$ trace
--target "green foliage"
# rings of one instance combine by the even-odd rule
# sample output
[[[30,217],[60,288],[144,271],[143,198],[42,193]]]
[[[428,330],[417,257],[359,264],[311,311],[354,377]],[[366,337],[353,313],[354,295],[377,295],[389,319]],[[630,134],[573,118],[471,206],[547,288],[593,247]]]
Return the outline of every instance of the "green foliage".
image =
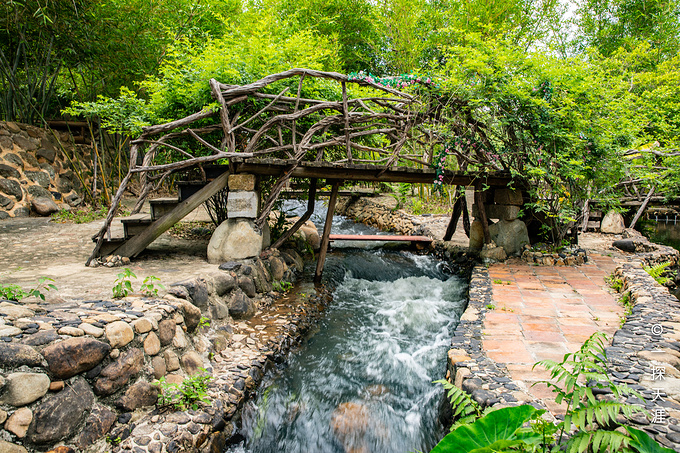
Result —
[[[639,453],[672,453],[675,451],[661,446],[644,431],[628,426],[625,427],[631,439],[629,446]]]
[[[201,404],[210,404],[210,398],[207,393],[208,386],[212,378],[205,369],[201,368],[199,373],[187,377],[179,384],[168,383],[164,376],[154,385],[158,385],[160,390],[158,402],[158,406],[171,406],[177,410],[197,410]]]
[[[663,274],[667,272],[667,268],[672,264],[669,262],[661,262],[663,263],[658,263],[652,266],[643,265],[643,269],[661,285],[665,285],[673,279],[668,277],[664,277]]]
[[[211,322],[210,318],[206,317],[201,317],[199,321],[198,328],[209,328],[211,324]]]
[[[588,452],[663,453],[673,451],[662,447],[644,432],[627,426],[627,434],[613,429],[618,426],[617,417],[621,414],[629,418],[639,412],[646,413],[643,408],[619,402],[630,396],[641,398],[640,394],[625,385],[615,384],[608,375],[604,342],[607,337],[601,333],[594,333],[577,352],[565,355],[561,362],[544,360],[533,366],[544,366],[551,373],[551,380],[541,382],[553,390],[557,404],[566,403],[567,407],[564,419],[556,425],[541,418],[542,413],[531,406],[525,405],[489,411],[482,416],[477,405],[463,392],[445,381],[441,381],[449,391],[455,414],[462,414],[465,424],[459,424],[431,451],[436,453],[461,452],[490,453],[503,451],[532,452],[554,452],[581,453]],[[594,388],[607,390],[613,395],[611,399],[598,399],[593,392]],[[529,428],[523,427],[527,423],[531,424]]]
[[[150,297],[158,295],[158,289],[165,289],[164,285],[160,283],[153,283],[156,282],[160,282],[160,278],[150,275],[145,278],[140,288],[141,292],[146,296]]]
[[[119,272],[112,288],[113,298],[122,298],[133,292],[134,292],[132,281],[132,279],[137,279],[137,276],[128,268],[124,268],[122,272]],[[144,296],[149,297],[157,296],[159,289],[165,289],[165,286],[160,283],[160,279],[152,275],[145,277],[140,287],[140,291]]]
[[[574,428],[577,432],[570,437],[566,444],[567,452],[584,452],[592,445],[594,451],[600,451],[600,445],[609,446],[612,451],[617,451],[622,446],[627,446],[631,438],[606,427],[617,426],[616,419],[619,413],[630,418],[636,413],[645,412],[644,408],[619,402],[620,400],[629,396],[643,397],[636,391],[624,384],[617,384],[612,381],[607,372],[607,360],[605,348],[606,335],[598,332],[592,335],[577,352],[565,355],[561,363],[546,359],[533,366],[543,366],[550,374],[552,380],[542,382],[555,393],[556,404],[566,403],[567,408],[564,420],[560,424],[559,438],[565,433],[571,433]],[[609,390],[614,397],[614,401],[598,400],[593,392],[593,388]]]
[[[277,292],[286,292],[290,290],[293,286],[292,283],[284,280],[280,280],[282,281],[273,281],[272,284],[273,290]]]
[[[76,223],[74,224],[88,223],[98,219],[105,218],[108,212],[108,208],[105,205],[97,209],[92,208],[88,209],[69,210],[63,209],[51,215],[52,220],[59,223]]]
[[[58,289],[54,284],[45,282],[53,282],[53,279],[42,276],[34,288],[27,290],[16,284],[0,285],[0,299],[12,300],[18,302],[27,297],[35,297],[44,301],[46,298],[44,293],[53,290],[57,291]]]
[[[522,437],[518,431],[524,423],[528,422],[538,410],[529,405],[515,406],[492,411],[470,424],[461,426],[449,434],[432,449],[430,453],[442,453],[451,452],[464,453],[477,452],[475,453],[502,451],[525,444],[527,439]]]
[[[481,416],[482,410],[478,403],[474,400],[465,392],[443,378],[442,380],[433,381],[435,383],[442,384],[452,407],[452,416],[454,423],[449,430],[453,431],[458,427],[472,422]]]
[[[610,287],[616,291],[619,292],[623,287],[623,282],[620,278],[616,277],[614,273],[613,273],[607,277],[606,280]]]
[[[121,298],[126,297],[129,293],[133,292],[133,289],[131,279],[132,278],[136,279],[138,277],[128,268],[124,268],[122,272],[117,274],[117,279],[116,279],[112,288],[113,296],[115,298]]]

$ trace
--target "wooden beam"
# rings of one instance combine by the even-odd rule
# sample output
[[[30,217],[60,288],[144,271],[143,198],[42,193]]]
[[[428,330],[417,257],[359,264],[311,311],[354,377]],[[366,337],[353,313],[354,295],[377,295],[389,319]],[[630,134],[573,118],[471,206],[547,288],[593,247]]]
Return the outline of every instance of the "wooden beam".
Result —
[[[633,229],[635,226],[638,220],[646,208],[655,190],[655,186],[652,186],[652,187],[648,193],[644,201],[637,212],[630,225],[629,228]]]
[[[228,172],[224,172],[196,193],[181,203],[174,209],[162,217],[151,224],[145,231],[138,235],[134,236],[115,251],[115,254],[127,257],[132,257],[137,256],[141,252],[158,237],[207,200],[213,195],[226,186],[229,174]]]
[[[479,179],[476,184],[474,193],[475,203],[477,206],[479,214],[479,219],[482,223],[484,238],[484,243],[487,244],[491,242],[488,220],[485,209],[484,196],[482,189],[482,183]]]
[[[291,177],[298,178],[307,178],[330,179],[375,182],[398,182],[432,184],[436,173],[432,170],[414,169],[399,167],[388,170],[379,175],[379,167],[372,165],[335,165],[327,163],[313,163],[303,162],[293,170]],[[236,173],[248,173],[273,176],[280,175],[285,167],[279,163],[270,163],[240,162],[236,161],[234,165]],[[482,176],[477,173],[460,173],[446,172],[443,183],[449,185],[457,185],[468,186],[473,185],[475,181]],[[483,175],[485,183],[490,186],[499,187],[505,187],[513,179],[508,175],[492,175]]]
[[[327,214],[325,222],[320,251],[315,273],[314,282],[316,283],[320,283],[328,247],[330,240],[330,235],[334,212],[337,199],[338,190],[341,183],[341,181],[333,181],[331,196],[329,201]]]
[[[310,218],[314,211],[317,185],[318,179],[311,179],[308,196],[308,205],[306,211],[297,222],[280,237],[270,248],[277,249],[289,238],[298,231],[301,226]]]

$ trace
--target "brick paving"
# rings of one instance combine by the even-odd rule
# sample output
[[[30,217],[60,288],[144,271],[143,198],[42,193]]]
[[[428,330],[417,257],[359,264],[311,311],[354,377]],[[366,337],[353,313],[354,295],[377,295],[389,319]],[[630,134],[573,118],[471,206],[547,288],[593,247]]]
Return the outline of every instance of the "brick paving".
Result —
[[[486,313],[483,335],[483,346],[489,358],[506,365],[512,379],[524,382],[529,392],[535,397],[542,400],[554,414],[563,413],[565,408],[556,404],[545,384],[531,385],[538,381],[547,379],[550,375],[541,367],[531,368],[538,361],[548,359],[560,361],[566,353],[577,351],[584,341],[596,331],[605,332],[610,339],[619,327],[623,309],[617,302],[617,298],[610,293],[605,280],[615,269],[618,263],[614,257],[592,253],[589,257],[589,263],[581,266],[536,266],[517,259],[491,265],[488,271],[492,284],[494,309]]]

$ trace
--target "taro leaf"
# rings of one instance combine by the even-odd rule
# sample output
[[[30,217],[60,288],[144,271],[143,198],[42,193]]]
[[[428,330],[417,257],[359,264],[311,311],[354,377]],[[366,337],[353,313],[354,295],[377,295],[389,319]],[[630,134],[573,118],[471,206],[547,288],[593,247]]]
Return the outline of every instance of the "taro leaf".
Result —
[[[663,447],[659,444],[645,432],[629,426],[625,426],[633,440],[628,445],[640,453],[675,453],[672,449]]]
[[[493,450],[485,450],[489,447],[502,448],[500,444],[494,444],[499,441],[510,441],[515,440],[515,433],[523,424],[529,420],[536,410],[533,406],[526,405],[504,408],[491,412],[469,425],[463,425],[447,435],[429,453],[470,453],[474,451],[480,453]]]

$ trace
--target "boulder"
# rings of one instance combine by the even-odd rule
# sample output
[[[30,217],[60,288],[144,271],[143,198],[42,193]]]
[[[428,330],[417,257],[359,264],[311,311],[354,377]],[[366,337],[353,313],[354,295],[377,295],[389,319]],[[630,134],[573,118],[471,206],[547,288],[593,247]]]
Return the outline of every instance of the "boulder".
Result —
[[[28,429],[27,438],[31,443],[42,444],[56,443],[74,435],[89,412],[94,402],[94,396],[91,389],[84,379],[77,377],[65,389],[45,401],[35,408],[32,421]]]
[[[254,302],[247,296],[241,292],[234,292],[231,297],[228,305],[229,309],[229,313],[233,318],[238,319],[247,319],[251,317],[255,314],[256,308]]]
[[[175,333],[175,324],[176,324],[174,319],[167,319],[160,322],[159,325],[158,335],[160,340],[161,345],[165,346],[171,343],[174,337]]]
[[[24,173],[29,180],[39,185],[44,188],[48,188],[50,184],[50,175],[43,171],[25,171]]]
[[[183,368],[188,375],[193,375],[199,373],[201,368],[205,368],[201,356],[197,352],[193,351],[188,351],[183,354],[180,361]]]
[[[4,428],[14,434],[19,438],[24,438],[28,430],[33,417],[33,412],[27,408],[20,408],[10,415],[5,423]]]
[[[486,244],[480,253],[480,258],[497,261],[503,261],[507,259],[507,255],[503,247],[499,247],[492,243],[490,244]]]
[[[213,283],[215,292],[218,296],[222,296],[232,290],[236,286],[236,282],[234,278],[229,274],[223,272],[216,274],[212,275],[213,279]],[[224,263],[220,266],[220,270],[223,265],[228,263]]]
[[[11,180],[7,179],[0,179],[0,191],[6,194],[14,197],[17,201],[21,201],[23,198],[23,192],[20,184],[16,181]]]
[[[184,317],[184,321],[187,328],[187,331],[192,332],[197,328],[200,322],[202,315],[202,313],[200,309],[191,303],[183,299],[182,305]]]
[[[84,428],[76,438],[75,443],[79,448],[84,450],[108,432],[116,421],[116,414],[105,406],[95,405],[87,419],[86,419]]]
[[[52,196],[50,192],[44,188],[39,185],[32,185],[27,187],[27,190],[30,195],[35,199],[36,198],[51,198]]]
[[[150,356],[154,356],[160,352],[161,345],[160,341],[158,337],[154,332],[150,332],[144,341],[143,345],[145,353]]]
[[[215,231],[209,243],[207,253],[209,262],[215,264],[223,263],[227,261],[243,259],[259,256],[263,249],[270,245],[269,231],[269,227],[265,224],[263,231],[259,231],[252,220],[244,219],[229,219],[223,222]]]
[[[164,353],[165,363],[166,367],[166,371],[170,372],[178,370],[180,368],[179,359],[177,355],[174,351],[168,349]]]
[[[509,221],[501,220],[498,222],[489,226],[489,230],[491,238],[498,246],[503,248],[508,256],[513,255],[517,255],[521,253],[524,246],[530,243],[526,224],[520,220]]]
[[[273,280],[277,281],[281,281],[284,277],[284,275],[286,268],[285,264],[281,258],[275,257],[271,257],[269,260],[270,269]]]
[[[115,403],[117,407],[125,411],[133,411],[139,408],[151,406],[155,405],[158,399],[159,387],[144,381],[139,381],[127,389],[124,395]]]
[[[34,367],[41,367],[44,363],[44,358],[33,348],[27,345],[0,342],[0,367],[5,369],[23,366]]]
[[[602,233],[613,234],[621,234],[625,229],[625,225],[623,217],[621,214],[613,210],[609,210],[605,215],[601,222],[601,225],[600,229]]]
[[[238,279],[239,286],[248,297],[256,297],[257,291],[255,285],[253,281],[250,277],[243,276]]]
[[[103,342],[87,337],[74,337],[51,345],[43,349],[42,353],[48,363],[48,367],[51,373],[55,378],[62,379],[66,379],[93,368],[103,360],[107,356],[111,349],[109,345]]]
[[[339,405],[332,414],[330,424],[333,433],[344,447],[345,451],[360,452],[369,452],[365,444],[365,437],[369,428],[375,428],[375,422],[370,415],[368,408],[363,403],[347,402]]]
[[[8,165],[2,164],[0,164],[0,176],[4,177],[5,178],[14,178],[19,179],[21,176],[18,170]]]
[[[228,305],[221,301],[214,301],[211,305],[210,310],[211,318],[220,320],[229,317],[229,310]]]
[[[16,204],[11,199],[0,194],[0,208],[10,211],[14,206]]]
[[[40,373],[17,372],[7,375],[5,389],[0,400],[3,404],[9,404],[16,407],[27,405],[43,397],[47,392],[50,386],[50,379],[46,374]]]
[[[125,346],[134,339],[134,332],[131,326],[126,321],[116,321],[106,325],[105,330],[106,339],[110,342],[112,348],[117,348]]]
[[[201,308],[207,307],[209,300],[209,294],[207,281],[204,278],[199,277],[188,280],[174,283],[170,287],[182,287],[186,290],[194,305]]]
[[[17,319],[20,318],[29,318],[35,315],[34,311],[21,305],[16,303],[6,302],[0,302],[0,314],[4,315],[8,317]]]
[[[0,441],[0,452],[5,453],[27,453],[27,451],[23,446],[1,440]]]
[[[131,348],[125,355],[121,355],[117,360],[103,369],[95,383],[94,388],[96,394],[106,396],[114,393],[122,388],[130,379],[140,371],[143,365],[144,357],[143,351],[137,348]]]

